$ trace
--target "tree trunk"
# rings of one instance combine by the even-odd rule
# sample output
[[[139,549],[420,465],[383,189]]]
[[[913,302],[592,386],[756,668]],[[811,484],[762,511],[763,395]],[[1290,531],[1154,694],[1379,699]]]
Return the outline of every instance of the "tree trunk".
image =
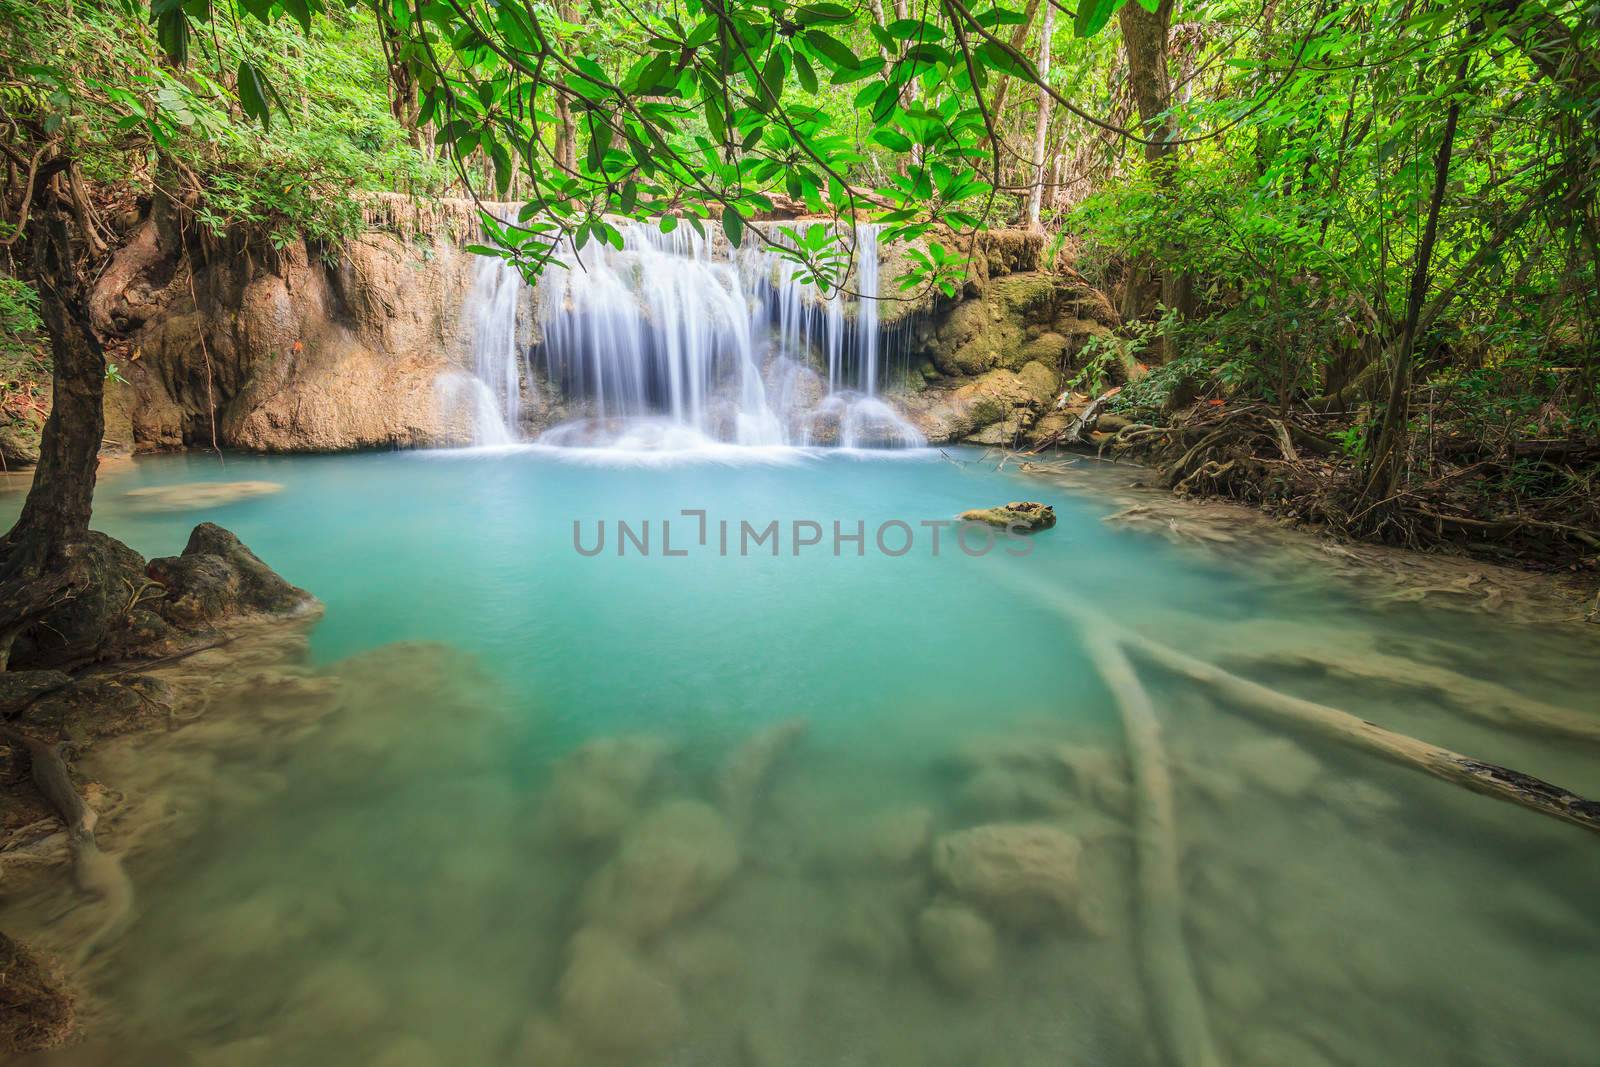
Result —
[[[1373,449],[1363,499],[1374,504],[1392,497],[1402,475],[1416,339],[1419,321],[1429,285],[1431,261],[1437,235],[1438,218],[1446,190],[1455,134],[1460,112],[1459,96],[1454,96],[1448,108],[1441,142],[1435,158],[1435,173],[1424,231],[1417,251],[1408,295],[1407,312],[1392,364],[1388,399],[1376,444]],[[1466,78],[1468,61],[1464,56],[1456,84],[1461,85]]]
[[[1159,186],[1168,193],[1175,189],[1176,146],[1172,143],[1173,127],[1167,112],[1171,105],[1171,83],[1168,70],[1168,56],[1172,0],[1163,0],[1152,13],[1135,0],[1122,5],[1119,14],[1132,91],[1140,120],[1144,154]],[[1145,263],[1136,263],[1131,271],[1124,303],[1125,318],[1139,317],[1145,310],[1151,291],[1159,284],[1160,302],[1186,316],[1192,311],[1192,283],[1186,274]]]
[[[405,41],[389,15],[380,8],[378,21],[381,43],[385,54],[389,81],[391,114],[406,132],[408,141],[413,148],[423,147],[420,125],[420,107],[417,82],[411,67],[403,60],[402,53]]]
[[[39,462],[21,514],[5,540],[5,548],[36,539],[57,547],[88,532],[99,448],[104,431],[103,396],[106,363],[103,349],[88,320],[86,290],[73,262],[66,221],[57,209],[40,209],[28,223],[32,278],[39,294],[41,314],[50,339],[53,362],[53,406],[42,430]]]
[[[1045,3],[1037,68],[1041,85],[1035,129],[1032,160],[1033,168],[1033,184],[1029,205],[1029,228],[1035,230],[1040,230],[1044,189],[1046,182],[1046,155],[1052,99],[1046,88],[1050,66],[1054,5]]]

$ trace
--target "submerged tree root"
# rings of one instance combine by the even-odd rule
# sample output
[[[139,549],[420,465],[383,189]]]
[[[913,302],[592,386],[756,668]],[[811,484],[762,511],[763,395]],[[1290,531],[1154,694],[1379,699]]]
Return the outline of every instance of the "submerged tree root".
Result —
[[[1135,786],[1136,838],[1139,894],[1138,905],[1141,968],[1152,1000],[1160,1008],[1158,1025],[1172,1063],[1186,1067],[1221,1067],[1183,932],[1175,810],[1170,772],[1154,708],[1125,653],[1113,640],[1094,632],[1086,633],[1086,646],[1102,677],[1114,695],[1124,727]]]
[[[100,947],[120,932],[132,914],[134,900],[132,886],[118,859],[101,851],[94,833],[98,816],[79,795],[73,785],[59,746],[51,745],[11,727],[0,726],[0,738],[28,751],[33,780],[40,793],[55,811],[64,825],[73,857],[75,883],[80,891],[103,902],[106,916],[74,956],[73,966],[81,966]]]
[[[1395,763],[1474,791],[1600,834],[1600,803],[1580,797],[1561,787],[1509,768],[1483,761],[1387,729],[1344,711],[1289,695],[1248,680],[1128,630],[1112,625],[1067,595],[1043,593],[1017,580],[1016,587],[1043,601],[1082,627],[1086,634],[1100,635],[1148,662],[1212,688],[1226,704],[1276,723],[1287,722],[1347,745],[1368,751]]]

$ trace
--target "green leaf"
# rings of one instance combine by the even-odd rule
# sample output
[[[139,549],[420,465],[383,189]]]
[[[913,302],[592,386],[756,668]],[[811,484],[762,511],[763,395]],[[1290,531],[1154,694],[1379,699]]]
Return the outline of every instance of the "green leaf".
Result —
[[[898,153],[910,153],[912,146],[912,142],[902,134],[892,130],[881,129],[872,134],[872,140]]]
[[[1121,6],[1124,0],[1080,0],[1075,23],[1075,32],[1078,37],[1083,38],[1091,37],[1106,25],[1110,18]]]
[[[793,52],[794,70],[801,87],[804,91],[813,95],[817,93],[819,88],[816,74],[810,63],[802,52],[797,50]]]
[[[743,219],[732,205],[726,205],[723,210],[721,218],[722,228],[732,245],[736,248],[741,246],[745,223]]]
[[[238,95],[241,107],[247,117],[259,120],[265,128],[270,129],[270,112],[267,100],[268,92],[264,81],[258,70],[249,61],[242,61],[238,69],[237,78]]]
[[[807,30],[805,34],[806,43],[822,58],[838,69],[856,70],[863,64],[851,49],[822,30]]]
[[[802,5],[796,8],[794,14],[796,21],[804,26],[826,23],[843,23],[853,21],[853,12],[848,8],[836,3],[816,3]]]

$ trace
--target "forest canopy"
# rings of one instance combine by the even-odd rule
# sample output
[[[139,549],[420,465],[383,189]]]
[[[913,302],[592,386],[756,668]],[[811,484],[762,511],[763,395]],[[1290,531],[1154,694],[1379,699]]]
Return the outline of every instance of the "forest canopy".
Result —
[[[1347,415],[1323,440],[1362,468],[1361,500],[1391,499],[1416,466],[1407,441],[1442,420],[1455,436],[1506,441],[1596,435],[1600,237],[1600,11],[1565,0],[1343,3],[1264,0],[1034,0],[998,6],[951,1],[621,3],[373,0],[154,0],[150,5],[59,0],[4,0],[5,243],[17,255],[41,175],[58,188],[86,264],[118,242],[118,217],[153,204],[193,231],[332,249],[362,227],[364,195],[477,197],[486,236],[477,250],[509,258],[534,278],[560,246],[622,245],[628,221],[774,245],[824,289],[844,282],[856,219],[915,245],[905,287],[958,292],[977,231],[1016,224],[1048,233],[1048,258],[1118,295],[1125,327],[1097,347],[1074,383],[1090,393],[1128,378],[1116,407],[1155,412],[1210,395]],[[1539,494],[1594,495],[1548,471],[1517,470]],[[23,391],[22,374],[8,369],[8,404]]]

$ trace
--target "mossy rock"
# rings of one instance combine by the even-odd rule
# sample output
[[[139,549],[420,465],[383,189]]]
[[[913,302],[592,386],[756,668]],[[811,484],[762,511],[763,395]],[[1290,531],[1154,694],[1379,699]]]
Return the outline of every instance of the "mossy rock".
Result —
[[[978,522],[997,527],[1029,532],[1034,532],[1055,526],[1056,517],[1052,506],[1032,501],[1016,501],[990,508],[969,510],[959,515],[962,522]]]
[[[1059,375],[1048,366],[1038,361],[1028,361],[1017,372],[1017,380],[1032,400],[1042,404],[1052,401],[1058,393]]]

